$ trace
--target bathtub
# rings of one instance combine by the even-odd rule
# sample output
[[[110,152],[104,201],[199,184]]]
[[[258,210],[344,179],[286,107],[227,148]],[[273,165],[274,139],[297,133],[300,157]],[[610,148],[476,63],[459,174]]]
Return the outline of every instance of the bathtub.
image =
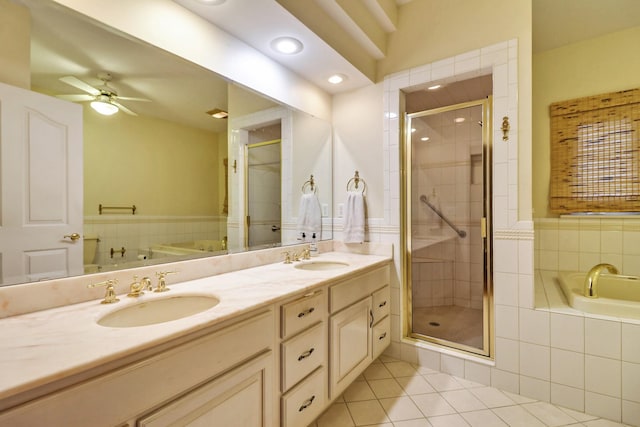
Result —
[[[149,250],[151,258],[157,258],[170,256],[189,255],[202,255],[203,253],[220,254],[226,253],[226,250],[222,250],[222,242],[219,240],[197,240],[193,241],[159,244],[151,246]]]
[[[612,316],[612,317],[640,319],[640,279],[636,276],[601,274],[597,283],[598,298],[589,298],[584,296],[584,283],[587,273],[562,271],[558,276],[558,282],[562,291],[566,297],[570,306],[575,309],[588,313]]]

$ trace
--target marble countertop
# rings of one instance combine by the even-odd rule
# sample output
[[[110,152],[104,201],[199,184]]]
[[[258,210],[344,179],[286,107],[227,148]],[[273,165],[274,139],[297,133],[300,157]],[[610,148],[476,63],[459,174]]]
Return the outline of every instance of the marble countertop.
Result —
[[[283,300],[297,293],[305,292],[365,269],[383,265],[392,259],[388,256],[335,252],[328,252],[310,260],[334,260],[348,263],[348,267],[331,270],[311,271],[294,268],[294,264],[275,263],[178,283],[169,283],[170,291],[163,293],[147,292],[136,299],[119,294],[120,302],[113,304],[100,304],[100,300],[96,300],[0,319],[0,408],[4,408],[3,401],[21,393],[54,383],[75,374],[80,374],[135,353],[152,348],[193,332],[208,328],[237,316]],[[130,305],[159,298],[188,294],[211,295],[219,299],[220,303],[211,309],[185,318],[163,323],[138,327],[112,328],[98,325],[97,320],[108,313]]]

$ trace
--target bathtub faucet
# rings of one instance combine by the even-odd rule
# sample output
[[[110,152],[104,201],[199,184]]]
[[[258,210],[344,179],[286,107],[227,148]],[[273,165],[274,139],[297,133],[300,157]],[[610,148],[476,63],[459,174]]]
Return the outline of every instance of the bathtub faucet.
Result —
[[[612,274],[619,274],[618,270],[615,266],[606,263],[602,263],[595,266],[591,268],[586,277],[584,283],[584,297],[594,298],[598,298],[597,289],[597,282],[603,270],[608,270]]]

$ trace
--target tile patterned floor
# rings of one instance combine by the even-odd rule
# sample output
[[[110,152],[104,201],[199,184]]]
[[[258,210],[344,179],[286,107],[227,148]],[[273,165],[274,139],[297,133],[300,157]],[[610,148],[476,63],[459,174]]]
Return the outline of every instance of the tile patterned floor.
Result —
[[[534,427],[556,426],[619,427],[624,425],[506,392],[391,358],[383,356],[369,367],[310,427],[343,427],[364,426],[387,427],[495,427],[515,426]]]

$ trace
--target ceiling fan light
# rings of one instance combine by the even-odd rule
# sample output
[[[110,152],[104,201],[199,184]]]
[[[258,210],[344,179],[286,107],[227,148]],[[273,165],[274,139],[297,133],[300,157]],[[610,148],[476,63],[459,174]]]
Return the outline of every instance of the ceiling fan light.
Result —
[[[118,112],[119,108],[115,105],[111,103],[103,101],[97,100],[91,102],[90,105],[94,110],[100,114],[108,116],[112,115]]]

